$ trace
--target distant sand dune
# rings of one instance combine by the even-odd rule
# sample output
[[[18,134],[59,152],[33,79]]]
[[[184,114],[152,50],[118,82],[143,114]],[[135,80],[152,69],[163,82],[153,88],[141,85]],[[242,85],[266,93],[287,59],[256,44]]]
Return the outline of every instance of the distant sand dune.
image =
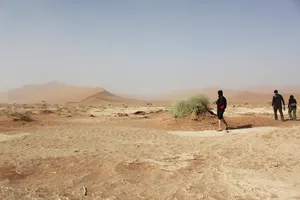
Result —
[[[114,103],[121,104],[119,103],[130,104],[143,104],[147,101],[138,100],[133,98],[125,98],[111,93],[100,87],[87,87],[67,85],[59,82],[54,81],[44,84],[34,84],[26,85],[20,88],[15,89],[0,93],[0,103],[35,103],[43,101],[56,104],[73,103],[100,104],[105,103]],[[222,89],[230,104],[231,103],[263,103],[272,99],[273,91],[272,86],[257,86],[247,88],[243,91],[239,90],[226,89],[214,87],[215,88],[205,88],[197,90],[191,90],[179,91],[167,94],[157,99],[164,99],[160,101],[156,101],[152,98],[152,103],[161,104],[168,104],[172,101],[188,98],[188,97],[199,94],[205,94],[211,101],[215,101],[217,98],[217,90]],[[298,99],[300,99],[300,87],[294,86],[282,86],[276,88],[284,97],[287,102],[290,94],[292,94]],[[294,90],[294,93],[290,92]]]
[[[229,101],[239,103],[247,102],[248,103],[262,103],[267,101],[271,101],[273,96],[273,95],[272,91],[270,94],[259,93],[247,92],[241,92],[235,95],[230,97],[229,100]],[[283,97],[286,102],[287,105],[288,101],[290,94],[282,94]],[[300,95],[299,93],[295,94],[291,93],[292,94],[296,97],[295,98],[300,100]]]
[[[48,103],[58,104],[71,103],[84,103],[91,104],[114,103],[118,103],[137,104],[145,102],[133,99],[123,98],[113,94],[100,87],[96,88],[92,87],[72,86],[57,82],[49,82],[49,83],[37,85],[37,84],[26,85],[20,88],[15,89],[5,92],[0,93],[0,102],[5,103],[35,103],[45,101]]]
[[[1,93],[0,98],[1,102],[6,103],[34,103],[42,101],[46,101],[49,103],[58,103],[76,102],[80,101],[85,98],[99,92],[104,91],[104,89],[102,88],[83,87],[66,85],[61,83],[56,83],[51,82],[46,84],[40,85],[27,85],[20,88]]]
[[[91,104],[108,103],[121,103],[132,104],[136,104],[143,103],[144,101],[128,98],[124,98],[113,94],[105,90],[98,92],[92,95],[87,97],[81,101],[79,102],[82,103]]]

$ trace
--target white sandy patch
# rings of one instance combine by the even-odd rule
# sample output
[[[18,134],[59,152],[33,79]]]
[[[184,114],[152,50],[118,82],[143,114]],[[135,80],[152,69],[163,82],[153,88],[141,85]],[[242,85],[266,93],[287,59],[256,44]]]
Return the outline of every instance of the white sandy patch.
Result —
[[[264,108],[244,108],[240,107],[238,108],[233,108],[232,111],[233,113],[238,114],[273,114],[273,110],[272,109],[263,107]]]
[[[10,140],[17,138],[19,138],[30,134],[28,133],[21,133],[23,134],[12,135],[0,134],[0,142],[2,142]]]
[[[167,132],[169,133],[181,136],[198,137],[210,137],[223,136],[227,134],[228,134],[228,132],[224,131],[219,132],[215,130],[207,130],[203,131],[171,131]],[[237,134],[242,134],[261,133],[265,133],[270,132],[276,129],[275,127],[258,127],[254,128],[249,128],[239,129],[229,130],[229,133]]]
[[[273,112],[272,108],[262,107],[254,108],[236,107],[229,107],[231,108],[227,108],[225,112],[225,116],[236,116],[248,114],[257,115],[272,115],[273,113]],[[215,113],[217,113],[217,110],[215,109],[212,111]],[[282,111],[285,113],[287,113],[287,111]]]
[[[259,173],[252,170],[242,170],[234,168],[226,169],[225,175],[228,186],[232,188],[235,193],[242,195],[240,196],[247,194],[249,197],[253,192],[253,190],[258,189],[265,192],[269,197],[268,199],[272,199],[279,196],[282,197],[279,199],[299,199],[297,198],[300,194],[300,190],[298,190],[293,187],[293,183],[288,182],[283,179],[279,180],[274,179],[267,176],[263,173]]]
[[[140,160],[126,161],[125,163],[128,165],[132,164],[136,164],[147,163],[153,166],[157,166],[164,170],[172,171],[181,169],[182,168],[187,167],[190,165],[190,161],[194,159],[197,154],[199,154],[199,152],[186,152],[181,154],[169,157],[162,157],[162,158],[158,160],[150,159],[144,159]]]
[[[118,113],[121,113],[132,114],[138,111],[150,112],[152,111],[154,112],[160,110],[166,110],[166,108],[164,107],[126,107],[128,108],[122,107],[114,107],[112,108],[108,108],[101,110],[97,109],[93,109],[89,111],[89,113],[94,115],[95,116],[109,116],[114,115]]]

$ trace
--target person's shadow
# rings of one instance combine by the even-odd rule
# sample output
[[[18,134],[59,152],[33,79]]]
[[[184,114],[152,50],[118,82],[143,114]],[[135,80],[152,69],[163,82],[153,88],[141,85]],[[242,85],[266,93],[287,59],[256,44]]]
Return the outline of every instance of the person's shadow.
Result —
[[[230,130],[240,129],[244,129],[253,128],[253,125],[251,124],[248,124],[239,126],[231,127],[230,126]]]
[[[290,122],[296,121],[300,121],[300,119],[292,120],[288,119],[284,119],[283,122],[292,121]]]

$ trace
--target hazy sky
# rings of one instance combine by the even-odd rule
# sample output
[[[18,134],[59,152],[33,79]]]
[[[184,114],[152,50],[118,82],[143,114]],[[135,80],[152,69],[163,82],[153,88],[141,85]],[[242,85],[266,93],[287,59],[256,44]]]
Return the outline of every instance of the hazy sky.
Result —
[[[153,94],[176,90],[218,86],[234,88],[259,84],[300,84],[300,1],[296,0],[173,0],[64,0],[0,0],[0,90],[17,87],[23,84],[36,83],[42,83],[55,80],[74,85],[101,86],[110,90],[124,93],[143,94]]]

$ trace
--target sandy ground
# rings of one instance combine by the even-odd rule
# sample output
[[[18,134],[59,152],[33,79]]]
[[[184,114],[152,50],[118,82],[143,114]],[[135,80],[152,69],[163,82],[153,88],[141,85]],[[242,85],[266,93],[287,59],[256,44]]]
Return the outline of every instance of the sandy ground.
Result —
[[[158,107],[122,108],[84,107],[80,106],[68,107],[51,106],[46,108],[38,106],[12,106],[2,108],[0,122],[0,199],[94,199],[109,200],[158,199],[171,200],[200,199],[215,200],[233,199],[242,200],[267,199],[300,199],[300,130],[299,121],[273,121],[269,108],[254,108],[230,107],[225,115],[233,128],[231,131],[216,132],[216,118],[208,117],[196,121],[189,119],[173,119],[165,108]],[[31,112],[34,122],[13,121],[9,113],[13,111]],[[134,114],[137,110],[145,113]],[[127,113],[119,117],[118,113]],[[44,112],[49,109],[53,112]]]

